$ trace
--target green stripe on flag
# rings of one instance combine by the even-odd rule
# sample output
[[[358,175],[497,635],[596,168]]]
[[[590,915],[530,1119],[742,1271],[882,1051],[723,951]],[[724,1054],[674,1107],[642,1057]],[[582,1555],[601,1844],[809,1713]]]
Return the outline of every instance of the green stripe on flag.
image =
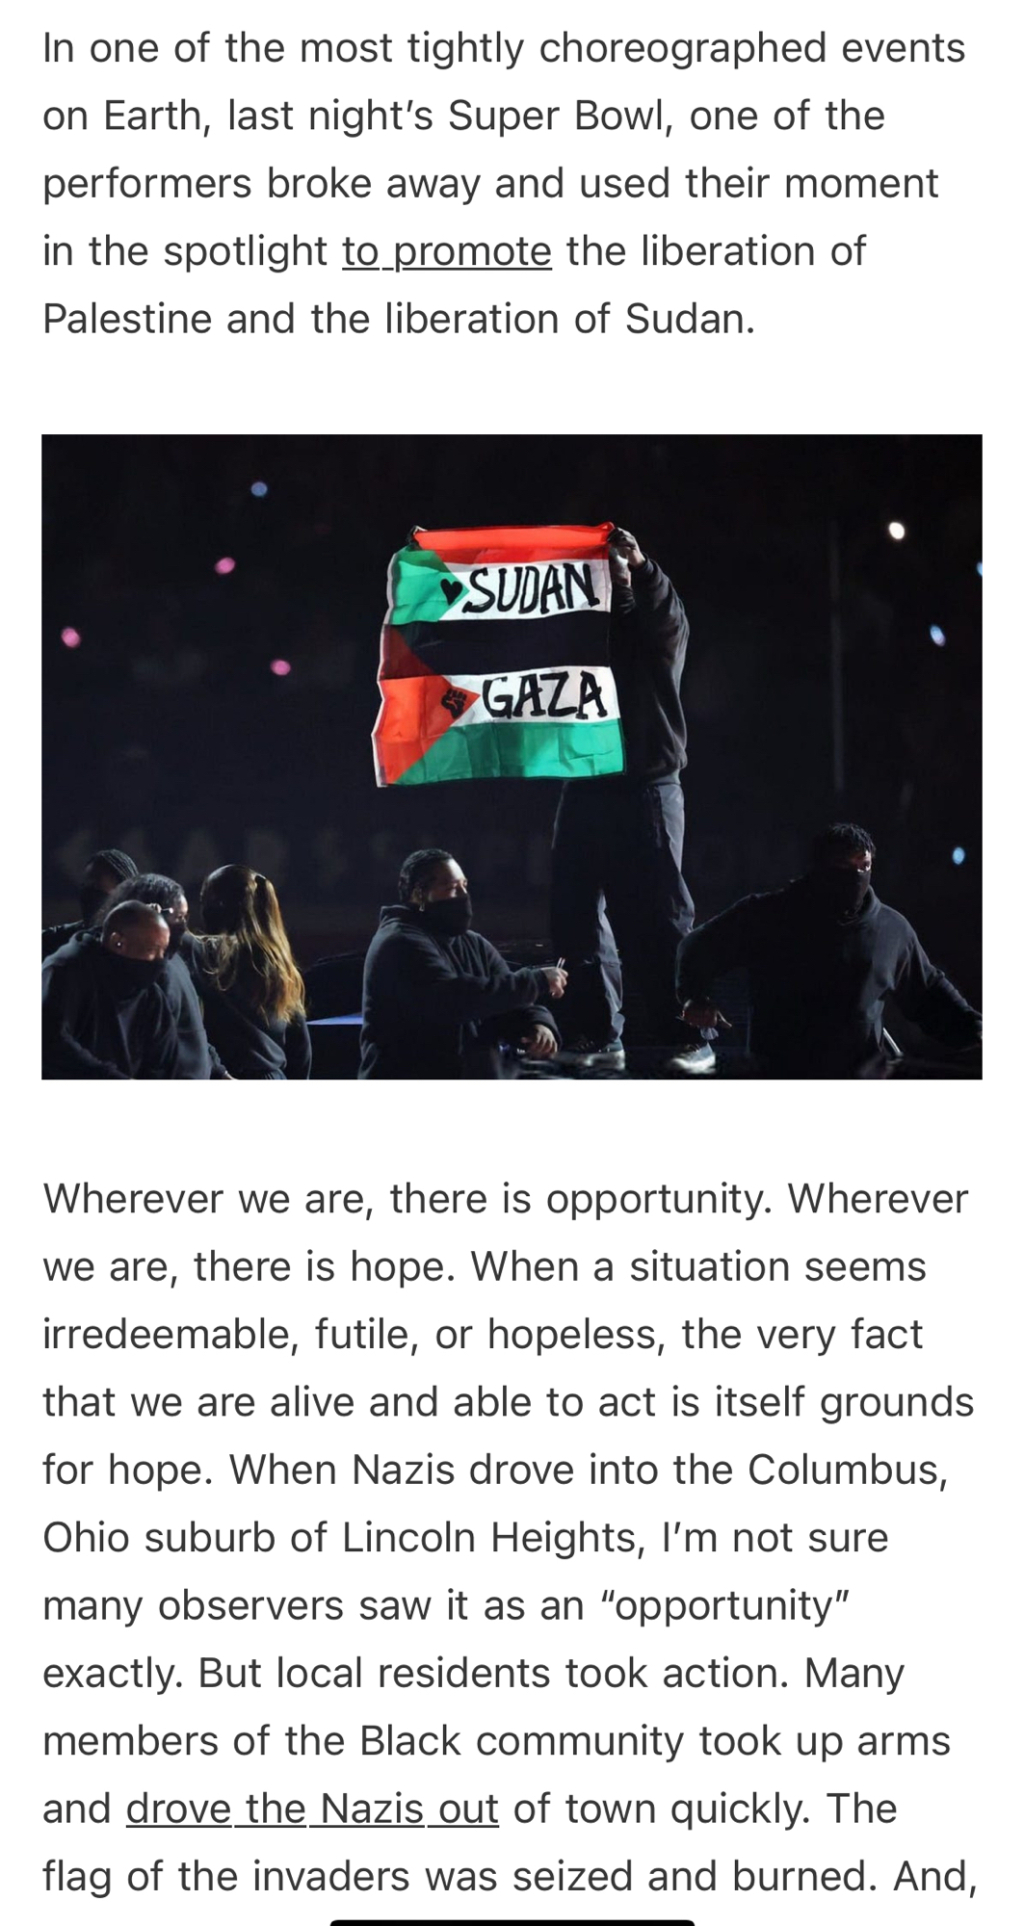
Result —
[[[408,547],[398,552],[394,559],[392,578],[392,608],[389,620],[398,628],[416,622],[439,622],[450,608],[467,594],[466,588],[451,575],[442,557],[433,551]]]
[[[583,778],[620,773],[624,765],[620,722],[615,719],[590,723],[499,722],[454,726],[432,744],[399,780],[400,786],[442,781],[506,776],[519,777]]]

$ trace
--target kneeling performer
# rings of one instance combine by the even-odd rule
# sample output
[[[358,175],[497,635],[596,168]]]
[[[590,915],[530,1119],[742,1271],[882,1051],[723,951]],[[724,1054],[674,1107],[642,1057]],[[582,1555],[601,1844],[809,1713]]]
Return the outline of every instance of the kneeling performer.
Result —
[[[472,908],[467,879],[450,852],[435,848],[415,852],[406,859],[398,880],[398,904],[384,907],[365,962],[360,1079],[451,1079],[496,1076],[501,1044],[517,1045],[530,1060],[553,1058],[560,1039],[547,1004],[563,995],[567,974],[558,966],[512,969],[485,938],[471,930]]]

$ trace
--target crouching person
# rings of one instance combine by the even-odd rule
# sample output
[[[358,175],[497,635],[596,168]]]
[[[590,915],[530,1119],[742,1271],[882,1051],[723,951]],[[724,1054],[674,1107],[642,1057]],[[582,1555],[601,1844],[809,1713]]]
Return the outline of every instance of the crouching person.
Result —
[[[501,1045],[512,1046],[534,1061],[554,1057],[559,1045],[559,1034],[547,1005],[563,995],[567,975],[558,967],[512,969],[485,938],[471,930],[472,908],[467,879],[450,852],[427,848],[407,857],[398,880],[398,903],[384,908],[365,963],[360,1077],[364,1079],[447,1079],[493,1077],[499,1073]]]
[[[676,984],[684,1022],[694,1028],[717,1027],[725,1021],[712,996],[716,979],[739,967],[747,970],[750,988],[752,1053],[763,1074],[773,1078],[856,1078],[877,1074],[884,1061],[883,1028],[887,999],[926,1034],[955,1050],[975,1050],[981,1043],[981,1017],[928,957],[907,918],[880,900],[873,887],[875,845],[869,833],[858,825],[836,822],[816,837],[806,873],[774,892],[748,896],[688,935],[679,947]]]
[[[130,893],[159,911],[170,930],[167,951],[167,985],[177,1031],[177,1067],[173,1075],[182,1080],[230,1080],[230,1076],[205,1030],[200,991],[203,985],[202,947],[188,927],[189,906],[183,888],[176,880],[156,873],[143,873],[120,885],[109,899],[114,907]]]
[[[177,1075],[177,1029],[165,962],[170,934],[166,921],[152,906],[129,899],[107,913],[101,927],[82,931],[51,955],[43,965],[43,1076],[47,1079],[123,1080],[173,1078]]]

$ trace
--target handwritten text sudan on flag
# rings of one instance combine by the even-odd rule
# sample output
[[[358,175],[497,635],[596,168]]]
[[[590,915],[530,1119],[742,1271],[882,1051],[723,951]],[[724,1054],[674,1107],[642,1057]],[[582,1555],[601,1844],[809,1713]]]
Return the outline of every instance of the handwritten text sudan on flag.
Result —
[[[575,778],[617,773],[624,767],[618,701],[610,663],[611,584],[607,548],[612,523],[591,527],[562,526],[421,530],[393,558],[389,574],[389,606],[382,633],[379,678],[381,705],[373,735],[379,786],[501,776]]]

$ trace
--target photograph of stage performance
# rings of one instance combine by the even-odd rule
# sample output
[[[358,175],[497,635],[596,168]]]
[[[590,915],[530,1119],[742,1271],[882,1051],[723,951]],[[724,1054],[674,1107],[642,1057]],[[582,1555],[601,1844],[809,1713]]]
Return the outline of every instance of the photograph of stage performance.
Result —
[[[50,1079],[667,1080],[975,1078],[981,1075],[981,441],[973,437],[524,436],[49,437],[43,443],[43,1076]]]

